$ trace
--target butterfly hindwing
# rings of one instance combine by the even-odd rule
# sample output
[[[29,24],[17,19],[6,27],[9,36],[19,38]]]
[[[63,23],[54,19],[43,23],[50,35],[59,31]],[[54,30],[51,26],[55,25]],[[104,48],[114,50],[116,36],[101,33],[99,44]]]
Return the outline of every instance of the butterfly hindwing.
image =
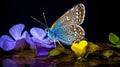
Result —
[[[80,41],[84,36],[85,34],[83,28],[78,25],[75,25],[71,24],[73,25],[69,24],[71,25],[67,25],[63,27],[58,28],[55,30],[54,31],[55,36],[56,34],[56,39],[59,40],[64,43],[68,45],[72,45],[70,44],[75,40],[79,39]]]

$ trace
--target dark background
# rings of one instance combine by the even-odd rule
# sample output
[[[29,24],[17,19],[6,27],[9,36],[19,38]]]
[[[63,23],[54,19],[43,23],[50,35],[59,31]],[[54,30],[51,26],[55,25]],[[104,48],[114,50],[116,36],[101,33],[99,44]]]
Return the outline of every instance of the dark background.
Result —
[[[119,36],[120,36],[119,23],[120,22],[118,16],[119,18],[119,7],[116,1],[94,0],[1,0],[0,5],[0,36],[2,36],[4,34],[9,34],[9,28],[13,26],[14,24],[21,23],[25,24],[26,25],[25,29],[29,31],[31,27],[40,27],[44,29],[46,28],[32,19],[31,20],[30,16],[33,16],[40,20],[40,21],[44,23],[44,19],[43,18],[42,13],[45,12],[46,17],[49,27],[51,27],[51,26],[54,22],[55,21],[64,13],[69,9],[75,5],[81,3],[83,3],[84,4],[86,9],[86,13],[85,17],[84,22],[81,26],[85,29],[86,35],[85,37],[90,41],[97,42],[109,42],[108,39],[108,35],[111,31]]]

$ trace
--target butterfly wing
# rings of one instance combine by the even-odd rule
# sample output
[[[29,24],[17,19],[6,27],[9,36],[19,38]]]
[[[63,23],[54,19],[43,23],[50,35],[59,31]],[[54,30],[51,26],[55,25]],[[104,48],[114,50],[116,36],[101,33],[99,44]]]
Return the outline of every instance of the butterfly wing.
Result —
[[[58,23],[60,22],[62,22],[60,23],[64,25],[69,24],[75,24],[79,25],[82,24],[85,16],[85,8],[83,4],[78,4],[76,5],[70,9],[65,13],[56,21],[55,22],[52,26],[51,29],[54,29],[58,27],[58,26],[62,26]]]
[[[72,25],[65,25],[67,26],[57,28],[54,32],[54,36],[55,35],[57,40],[59,40],[63,43],[68,44],[66,45],[71,45],[74,40],[78,41],[79,39],[79,42],[82,38],[83,40],[83,38],[85,34],[85,33],[82,27],[78,25],[70,24]]]
[[[85,33],[82,27],[80,26],[79,25],[83,23],[84,18],[85,14],[85,8],[83,4],[78,4],[76,5],[72,8],[70,9],[64,14],[52,25],[51,30],[52,34],[48,36],[52,37],[54,35],[56,40],[60,40],[63,44],[64,43],[68,45],[71,45],[74,40],[81,40],[84,36]]]

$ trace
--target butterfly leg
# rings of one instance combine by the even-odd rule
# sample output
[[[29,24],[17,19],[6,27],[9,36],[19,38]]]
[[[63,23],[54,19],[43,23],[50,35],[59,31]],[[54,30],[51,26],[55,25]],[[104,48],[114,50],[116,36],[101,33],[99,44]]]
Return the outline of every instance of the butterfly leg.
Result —
[[[56,47],[56,41],[54,39],[55,49]]]
[[[63,48],[64,48],[60,42],[61,41],[57,40],[58,44]]]

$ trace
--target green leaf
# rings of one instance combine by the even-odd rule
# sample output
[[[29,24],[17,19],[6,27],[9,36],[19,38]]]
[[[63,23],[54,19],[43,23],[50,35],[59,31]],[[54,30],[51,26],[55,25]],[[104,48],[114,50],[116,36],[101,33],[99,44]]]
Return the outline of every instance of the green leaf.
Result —
[[[118,48],[120,48],[120,41],[119,41],[114,45]]]
[[[50,56],[55,56],[60,54],[65,51],[65,48],[58,47],[54,49],[50,51],[49,57]]]
[[[49,56],[55,56],[60,54],[61,52],[61,51],[57,49],[53,49],[52,51],[51,49]]]
[[[112,44],[116,44],[119,40],[119,38],[116,34],[112,33],[110,33],[109,36],[109,40]]]

